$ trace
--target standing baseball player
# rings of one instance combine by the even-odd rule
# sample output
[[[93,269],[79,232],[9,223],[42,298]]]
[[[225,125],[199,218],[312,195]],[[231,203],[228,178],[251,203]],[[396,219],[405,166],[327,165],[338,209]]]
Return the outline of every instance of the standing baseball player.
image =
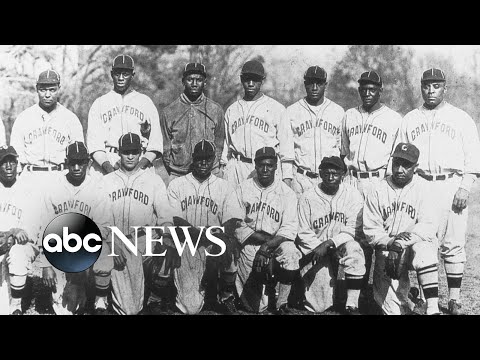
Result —
[[[0,151],[0,314],[10,314],[19,315],[23,314],[21,306],[22,299],[25,295],[26,289],[27,276],[32,276],[32,264],[39,251],[37,244],[37,233],[34,220],[38,213],[33,208],[36,202],[29,189],[17,180],[18,154],[12,146],[1,146]]]
[[[460,291],[466,259],[465,246],[465,241],[468,213],[467,202],[471,188],[476,178],[480,173],[480,146],[477,128],[474,121],[467,113],[444,100],[447,89],[445,73],[439,69],[433,68],[425,71],[421,78],[421,90],[424,104],[406,114],[401,125],[398,141],[413,144],[420,150],[417,173],[428,181],[429,185],[436,196],[437,206],[440,210],[440,220],[437,235],[440,247],[440,255],[444,262],[449,292],[449,298],[448,309],[451,314],[458,315],[462,313],[460,302]]]
[[[56,177],[61,175],[60,173],[64,168],[63,161],[66,147],[76,141],[84,142],[82,126],[77,116],[58,102],[60,87],[60,76],[55,70],[47,70],[39,74],[36,87],[39,102],[20,113],[14,122],[11,134],[10,144],[16,149],[22,169],[19,181],[26,182],[31,189],[35,188],[38,193],[42,193],[43,188]]]
[[[347,166],[347,175],[344,180],[351,185],[359,189],[364,197],[371,187],[375,187],[385,176],[393,146],[402,120],[402,116],[381,102],[381,95],[383,91],[383,83],[379,74],[373,70],[361,74],[358,80],[359,85],[358,90],[362,103],[362,105],[347,110],[342,123],[341,146],[341,156]],[[364,280],[363,289],[367,290],[372,262],[373,249],[366,244],[363,236],[361,240],[366,258],[366,271]]]
[[[256,150],[263,146],[274,148],[283,164],[277,168],[276,179],[281,179],[282,169],[285,168],[285,178],[287,183],[291,184],[291,163],[293,159],[293,153],[288,144],[288,123],[281,120],[285,107],[274,99],[264,94],[261,89],[266,77],[263,65],[256,60],[246,61],[242,68],[240,78],[244,91],[243,98],[233,103],[227,110],[225,116],[226,137],[222,157],[222,164],[226,164],[224,170],[224,178],[236,186],[246,179],[255,175],[255,167],[253,159]]]
[[[237,188],[237,193],[246,210],[245,222],[237,232],[242,247],[238,264],[238,275],[236,281],[236,288],[243,306],[250,312],[262,313],[270,306],[275,306],[277,314],[285,314],[291,312],[287,302],[292,283],[299,268],[300,251],[296,248],[294,242],[297,235],[298,223],[296,210],[297,200],[295,192],[281,180],[275,178],[278,159],[277,153],[273,147],[262,147],[255,152],[255,177],[244,180]],[[278,298],[275,304],[269,302],[273,297],[278,282]]]
[[[65,164],[68,171],[64,176],[59,176],[46,187],[43,200],[44,208],[40,217],[40,241],[42,240],[45,228],[51,221],[61,214],[70,213],[76,213],[84,215],[93,220],[99,228],[104,242],[100,259],[112,262],[112,258],[106,258],[109,251],[109,244],[111,238],[109,226],[113,226],[113,215],[111,205],[106,188],[102,181],[93,177],[88,174],[89,152],[83,142],[74,142],[66,148]],[[53,309],[57,315],[69,315],[82,313],[85,308],[86,300],[87,270],[79,273],[66,273],[57,269],[50,264],[42,252],[39,259],[39,263],[42,270],[43,284],[52,291]],[[103,272],[96,267],[102,262],[97,261],[93,267],[96,283],[103,278]],[[106,296],[105,291],[100,287],[97,291],[96,296],[95,307],[101,306],[98,303],[100,297]],[[109,288],[107,284],[104,288]]]
[[[245,217],[245,211],[236,195],[234,187],[227,181],[216,176],[212,172],[213,166],[217,152],[213,142],[206,140],[202,140],[196,144],[192,155],[193,165],[191,173],[172,180],[168,188],[168,197],[173,207],[181,210],[180,218],[198,230],[199,227],[224,226],[227,233],[227,223],[242,221]],[[204,304],[208,282],[215,280],[204,278],[217,275],[207,271],[208,261],[214,261],[213,257],[207,256],[206,252],[215,253],[212,248],[213,243],[206,241],[200,241],[193,256],[187,246],[181,255],[181,266],[174,271],[174,280],[177,291],[176,306],[184,314],[196,314],[200,312]],[[235,280],[237,276],[235,262],[230,262],[224,266],[220,267],[220,287],[218,297],[219,302],[223,305],[226,313],[232,313],[236,311],[234,301]],[[237,245],[237,239],[233,239],[234,243],[226,244],[229,250]],[[197,241],[197,235],[192,235],[193,242]]]
[[[291,150],[294,154],[294,168],[284,172],[284,179],[289,172],[293,176],[292,186],[298,197],[308,189],[316,186],[319,181],[318,167],[322,159],[327,156],[340,156],[340,133],[344,111],[342,107],[325,97],[325,90],[328,83],[326,70],[318,66],[313,66],[308,68],[304,75],[304,83],[307,95],[287,108],[282,121],[289,124],[288,138]],[[289,168],[286,163],[285,169]]]
[[[359,315],[358,303],[362,281],[365,271],[365,259],[363,251],[358,241],[358,237],[362,226],[362,218],[363,198],[357,189],[342,181],[346,171],[344,163],[339,156],[323,157],[319,167],[321,181],[319,185],[306,191],[299,199],[298,208],[299,229],[298,238],[298,247],[303,255],[301,262],[301,274],[305,290],[305,308],[309,311],[318,313],[326,310],[334,304],[334,290],[338,272],[338,265],[343,266],[347,291],[347,299],[345,307],[346,315]]]
[[[374,299],[381,308],[384,314],[391,315],[397,315],[409,313],[407,299],[410,286],[408,270],[412,268],[416,271],[419,283],[423,290],[427,305],[426,314],[440,314],[438,306],[438,260],[437,255],[438,243],[436,235],[438,217],[435,201],[432,195],[430,183],[414,173],[418,166],[419,150],[414,144],[398,143],[392,156],[392,175],[388,176],[366,194],[363,216],[364,231],[370,244],[376,251],[373,281]]]
[[[136,91],[130,86],[135,74],[135,67],[133,58],[128,55],[117,55],[112,62],[111,75],[113,82],[113,90],[95,100],[90,109],[88,116],[87,143],[93,159],[92,170],[95,175],[110,173],[119,168],[118,140],[121,135],[131,132],[139,135],[142,140],[142,151],[143,155],[138,165],[142,169],[152,166],[153,162],[163,152],[163,143],[158,112],[152,100],[146,95]]]
[[[160,120],[163,134],[164,156],[163,156],[165,167],[168,172],[168,181],[191,172],[193,147],[201,140],[205,139],[211,141],[215,144],[216,152],[215,162],[213,166],[213,173],[219,176],[219,162],[223,150],[225,135],[225,120],[223,110],[219,104],[205,96],[203,92],[207,82],[207,73],[204,65],[200,63],[189,63],[185,65],[182,77],[182,83],[184,87],[183,93],[175,100],[161,111]]]
[[[0,147],[3,146],[7,145],[6,139],[6,135],[5,128],[4,124],[1,118],[0,119]]]
[[[131,242],[135,244],[136,232],[134,227],[153,226],[165,226],[163,236],[164,245],[171,239],[167,226],[173,226],[173,214],[169,205],[165,185],[160,176],[147,169],[138,168],[142,150],[142,143],[139,135],[131,132],[121,136],[118,140],[118,146],[120,158],[120,168],[104,177],[105,184],[113,207],[113,226],[117,227],[126,235]],[[121,315],[134,315],[139,313],[144,306],[145,279],[143,267],[146,251],[146,238],[144,234],[137,239],[137,255],[128,249],[122,241],[114,238],[113,251],[117,256],[113,256],[114,267],[111,273],[113,311]],[[168,252],[174,249],[173,242],[169,241],[171,248]]]

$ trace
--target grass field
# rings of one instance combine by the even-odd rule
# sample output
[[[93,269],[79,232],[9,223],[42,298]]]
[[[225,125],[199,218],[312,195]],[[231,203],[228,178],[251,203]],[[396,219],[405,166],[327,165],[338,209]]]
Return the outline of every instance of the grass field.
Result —
[[[480,183],[478,180],[472,190],[469,201],[469,216],[467,234],[466,250],[467,254],[467,263],[463,280],[461,297],[462,309],[467,315],[480,315],[480,243],[479,239],[480,233]],[[46,288],[42,284],[40,278],[40,272],[38,268],[34,266],[33,289],[34,296],[25,312],[28,315],[50,315],[54,313],[49,306],[49,294]],[[448,299],[447,296],[448,292],[447,288],[445,272],[442,264],[440,267],[439,289],[440,305],[441,310],[446,311]],[[306,311],[294,310],[293,315],[313,315]],[[199,315],[217,315],[218,313],[211,311],[203,311]],[[417,286],[416,275],[411,272],[412,285]],[[340,313],[333,311],[328,311],[319,315],[337,315]],[[238,315],[250,315],[250,314],[240,311]],[[366,304],[368,308],[373,311],[374,306]],[[271,315],[268,311],[265,315]]]

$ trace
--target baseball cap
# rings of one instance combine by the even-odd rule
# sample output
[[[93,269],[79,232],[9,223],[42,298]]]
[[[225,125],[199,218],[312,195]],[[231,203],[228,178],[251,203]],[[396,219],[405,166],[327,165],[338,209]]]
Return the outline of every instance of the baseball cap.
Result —
[[[136,150],[140,150],[142,149],[142,145],[141,140],[139,135],[134,133],[129,132],[129,133],[122,135],[119,139],[119,151]]]
[[[255,161],[258,161],[263,159],[270,158],[277,160],[277,155],[275,151],[272,147],[263,147],[259,149],[258,149],[255,154]]]
[[[332,156],[330,157],[324,157],[321,161],[320,165],[319,166],[319,170],[328,167],[328,165],[334,166],[336,168],[340,169],[344,171],[346,170],[346,166],[344,162],[340,157],[336,156]]]
[[[185,65],[183,73],[183,77],[184,77],[190,74],[194,73],[202,75],[205,77],[207,76],[205,67],[202,63],[198,63],[197,62],[193,63],[189,63]]]
[[[377,72],[373,71],[369,71],[362,73],[359,79],[358,78],[358,83],[372,83],[379,86],[382,86],[382,80],[380,76]]]
[[[66,158],[69,160],[82,160],[89,159],[89,152],[84,143],[82,142],[75,141],[75,142],[67,146],[66,151]]]
[[[427,70],[423,73],[421,80],[421,82],[430,81],[446,81],[446,78],[444,73],[441,69],[432,68]]]
[[[413,163],[417,163],[419,156],[419,150],[415,145],[406,143],[399,143],[396,147],[392,156],[394,158],[402,158],[407,160]]]
[[[243,66],[241,71],[241,75],[249,74],[253,74],[258,76],[265,77],[265,71],[263,66],[259,61],[255,60],[251,60],[246,62]]]
[[[203,139],[195,145],[194,150],[192,156],[193,159],[197,159],[210,158],[215,156],[215,147],[214,143],[208,140],[204,139]]]
[[[3,145],[5,146],[0,147],[0,161],[1,161],[6,157],[10,155],[15,157],[18,158],[18,155],[16,151],[13,146],[9,146]]]
[[[127,69],[134,70],[134,61],[132,57],[128,55],[119,55],[114,58],[112,65],[112,69]]]
[[[37,80],[37,85],[42,84],[48,85],[49,84],[59,84],[60,82],[60,75],[54,70],[47,70],[40,73],[40,74]]]
[[[327,77],[327,75],[326,71],[322,68],[318,66],[312,66],[307,69],[307,70],[304,75],[304,79],[317,79],[326,81]]]

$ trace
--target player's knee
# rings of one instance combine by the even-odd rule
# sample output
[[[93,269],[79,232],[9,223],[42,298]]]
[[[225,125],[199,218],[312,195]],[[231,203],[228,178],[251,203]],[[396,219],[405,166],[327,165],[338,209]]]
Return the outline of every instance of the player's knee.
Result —
[[[432,243],[424,241],[415,243],[412,247],[412,266],[415,270],[424,268],[424,267],[438,263],[437,250],[435,246]]]
[[[283,284],[292,284],[294,281],[299,270],[286,270],[279,266],[275,270],[276,276],[279,282]]]
[[[293,241],[286,241],[279,245],[275,252],[275,259],[280,265],[282,269],[289,270],[299,270],[300,266],[299,262],[302,257],[302,253],[298,249]]]

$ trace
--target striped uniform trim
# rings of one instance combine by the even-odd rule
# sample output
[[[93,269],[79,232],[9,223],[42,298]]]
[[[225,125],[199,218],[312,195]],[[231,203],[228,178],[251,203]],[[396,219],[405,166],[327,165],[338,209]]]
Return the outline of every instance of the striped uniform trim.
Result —
[[[438,267],[437,264],[435,264],[417,270],[417,274],[418,276],[433,272],[438,271]]]
[[[10,286],[11,290],[14,291],[23,291],[21,290],[25,289],[25,283],[21,285],[18,286],[11,283]]]
[[[438,287],[438,281],[436,282],[429,283],[425,284],[422,284],[422,287],[424,290],[429,288]]]
[[[463,277],[463,274],[448,274],[447,272],[447,284],[449,288],[460,288],[461,286],[462,281]]]
[[[363,286],[363,275],[357,275],[345,274],[345,281],[346,289],[357,290],[361,290]]]
[[[110,282],[111,274],[109,273],[107,274],[95,274],[95,288],[98,290],[105,290],[109,288],[110,286]]]
[[[425,288],[425,286],[423,286],[423,290],[425,298],[428,299],[434,298],[438,298],[438,284],[435,285],[437,286],[428,287],[430,288]]]

